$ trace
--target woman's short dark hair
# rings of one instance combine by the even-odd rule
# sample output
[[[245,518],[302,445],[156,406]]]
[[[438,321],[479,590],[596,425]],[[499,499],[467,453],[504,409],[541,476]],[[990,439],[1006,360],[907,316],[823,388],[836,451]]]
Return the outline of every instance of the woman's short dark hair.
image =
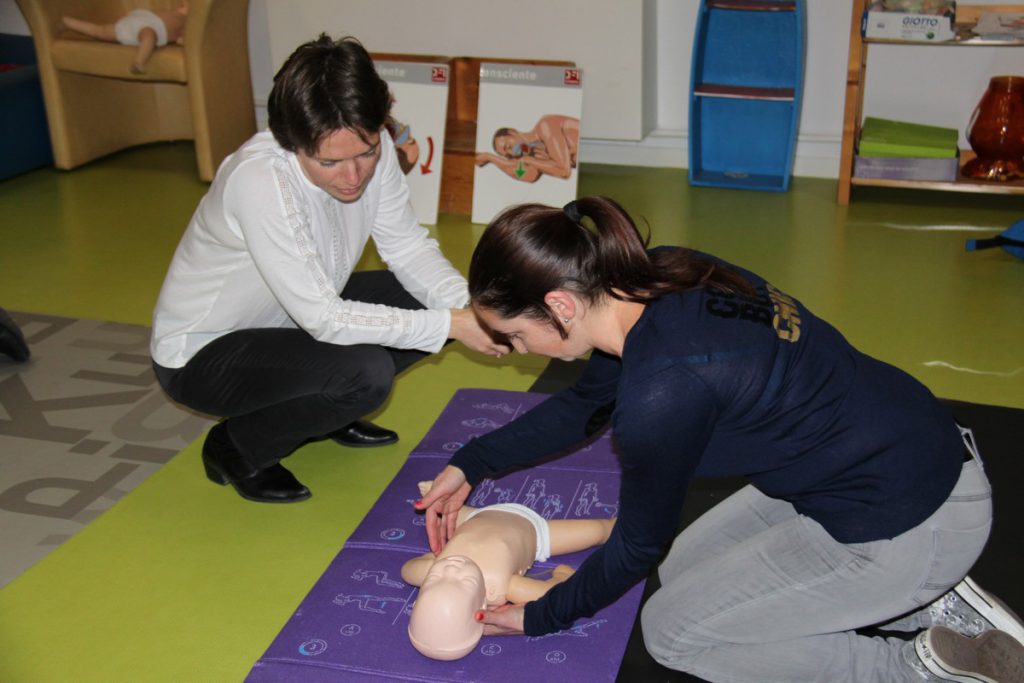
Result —
[[[275,76],[268,102],[269,126],[276,140],[284,149],[294,152],[300,150],[310,155],[314,154],[325,137],[342,128],[353,130],[367,143],[369,135],[379,130],[388,120],[392,100],[387,84],[378,74],[368,53],[358,40],[349,36],[336,41],[322,33],[317,39],[299,46],[288,58]]]
[[[546,293],[556,290],[570,290],[591,305],[605,297],[642,303],[654,300],[668,293],[705,287],[749,295],[754,288],[736,271],[707,260],[692,250],[684,248],[647,252],[647,239],[642,236],[628,213],[615,201],[607,197],[593,196],[579,199],[562,209],[536,204],[523,204],[507,209],[494,219],[484,232],[471,258],[468,281],[472,304],[493,311],[505,319],[521,316],[547,322],[565,339],[568,335],[561,322],[545,303]]]

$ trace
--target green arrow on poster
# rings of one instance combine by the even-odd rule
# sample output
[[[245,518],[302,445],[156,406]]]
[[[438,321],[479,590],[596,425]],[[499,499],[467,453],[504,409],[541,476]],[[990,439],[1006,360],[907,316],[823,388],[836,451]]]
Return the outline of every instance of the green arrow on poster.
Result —
[[[517,177],[521,178],[525,174],[525,170],[522,161],[519,161],[517,167],[515,171]]]

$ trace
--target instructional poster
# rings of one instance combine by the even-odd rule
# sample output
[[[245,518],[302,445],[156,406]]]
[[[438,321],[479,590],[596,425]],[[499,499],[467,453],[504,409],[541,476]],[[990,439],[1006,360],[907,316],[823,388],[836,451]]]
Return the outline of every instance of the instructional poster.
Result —
[[[412,206],[419,222],[426,225],[436,225],[438,212],[450,73],[448,65],[436,63],[379,61],[374,63],[380,76],[387,82],[393,96],[392,119],[388,127],[394,141],[400,164],[409,185]]]
[[[507,206],[527,202],[561,206],[577,197],[579,134],[582,103],[582,71],[573,67],[494,63],[481,63],[472,214],[473,223],[486,223]]]

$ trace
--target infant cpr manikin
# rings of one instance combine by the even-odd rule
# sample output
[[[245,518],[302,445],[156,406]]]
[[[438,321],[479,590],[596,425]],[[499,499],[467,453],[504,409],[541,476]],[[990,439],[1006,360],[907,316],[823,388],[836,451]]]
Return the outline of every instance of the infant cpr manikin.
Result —
[[[536,561],[546,561],[550,555],[574,552],[604,543],[612,531],[614,519],[546,520],[525,505],[499,504],[478,509],[464,506],[459,510],[455,532],[439,554],[427,553],[406,562],[401,570],[403,580],[420,588],[412,611],[408,630],[411,643],[422,655],[441,660],[459,659],[472,651],[483,635],[484,625],[474,618],[478,610],[500,606],[507,603],[522,604],[538,599],[554,586],[570,577],[574,570],[566,565],[559,565],[551,571],[550,578],[540,579],[524,576]],[[420,487],[423,494],[432,482],[422,482]]]

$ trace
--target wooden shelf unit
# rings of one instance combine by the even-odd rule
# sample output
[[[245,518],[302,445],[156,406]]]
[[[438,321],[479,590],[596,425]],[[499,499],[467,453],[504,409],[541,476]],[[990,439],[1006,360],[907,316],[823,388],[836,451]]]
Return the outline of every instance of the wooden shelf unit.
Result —
[[[923,43],[911,41],[864,39],[861,33],[861,22],[868,0],[854,0],[852,13],[839,178],[837,192],[837,203],[844,205],[849,204],[852,186],[895,187],[928,190],[1004,194],[1024,194],[1024,181],[1002,182],[970,179],[960,176],[954,181],[929,181],[858,178],[853,176],[855,150],[863,119],[863,105],[868,47],[872,43],[953,47],[987,46],[992,47],[1024,47],[1024,40],[995,41],[977,39],[970,31],[982,13],[988,11],[1014,13],[1024,13],[1024,5],[960,5],[957,9],[954,40],[937,43]],[[961,150],[961,166],[975,156],[970,150]]]

